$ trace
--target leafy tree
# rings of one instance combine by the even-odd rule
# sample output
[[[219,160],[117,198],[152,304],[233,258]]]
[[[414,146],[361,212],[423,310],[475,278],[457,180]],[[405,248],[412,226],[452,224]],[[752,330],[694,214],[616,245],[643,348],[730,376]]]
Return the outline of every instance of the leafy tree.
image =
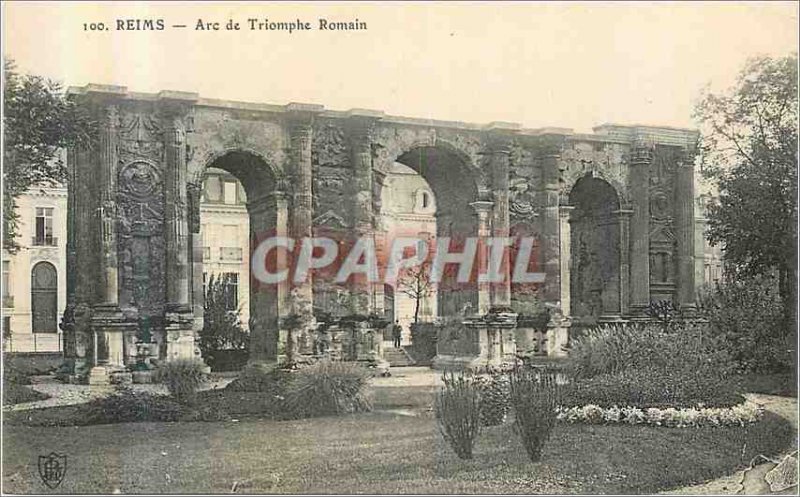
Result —
[[[240,310],[230,310],[229,305],[228,287],[225,280],[212,274],[206,286],[204,312],[204,325],[199,335],[199,345],[202,355],[210,364],[215,362],[215,352],[232,349],[241,350],[247,349],[249,341],[249,333],[241,326],[239,314]]]
[[[758,57],[748,61],[733,88],[724,94],[705,94],[697,106],[695,114],[704,127],[701,144],[706,176],[717,182],[720,197],[709,205],[708,237],[711,243],[722,245],[727,272],[744,277],[777,273],[786,317],[793,317],[796,274],[795,248],[797,243],[797,118],[798,90],[797,53],[781,58]]]
[[[4,247],[13,253],[20,248],[16,241],[19,216],[16,212],[16,198],[33,185],[62,183],[66,178],[66,166],[59,152],[65,147],[81,145],[89,146],[96,131],[95,124],[89,113],[66,98],[59,83],[33,75],[21,75],[16,72],[14,62],[6,59],[4,63],[4,143],[3,152],[4,174],[4,214],[3,219]]]
[[[398,282],[399,290],[404,294],[413,299],[415,303],[414,319],[414,323],[418,323],[421,304],[425,299],[432,295],[434,288],[432,280],[431,282],[429,264],[426,262],[418,266],[410,268],[405,271],[403,276]]]

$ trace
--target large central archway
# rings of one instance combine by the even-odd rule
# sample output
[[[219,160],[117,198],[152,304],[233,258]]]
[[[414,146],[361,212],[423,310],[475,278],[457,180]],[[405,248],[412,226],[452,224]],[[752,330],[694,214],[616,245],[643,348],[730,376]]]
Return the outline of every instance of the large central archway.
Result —
[[[251,256],[258,243],[266,237],[285,234],[287,227],[287,207],[283,192],[278,190],[278,182],[275,173],[264,158],[254,152],[242,150],[229,150],[215,156],[208,161],[203,169],[201,199],[206,210],[212,208],[215,202],[223,205],[246,206],[248,230],[236,225],[236,216],[231,217],[231,224],[217,228],[231,228],[231,233],[218,232],[215,237],[222,240],[213,247],[220,251],[210,255],[209,236],[203,236],[200,212],[195,212],[199,222],[194,236],[192,272],[194,316],[202,316],[204,299],[204,274],[217,273],[231,286],[245,285],[249,287],[247,302],[248,312],[243,313],[247,319],[244,325],[250,330],[250,359],[257,361],[278,359],[279,319],[282,315],[288,292],[283,285],[266,285],[253,278],[250,263]],[[248,243],[242,243],[241,237],[245,237]]]
[[[478,200],[478,184],[475,171],[469,167],[469,159],[447,145],[420,145],[412,148],[399,156],[395,161],[410,168],[420,175],[430,187],[436,200],[436,237],[451,237],[451,252],[461,251],[464,238],[478,235],[478,215],[471,204]],[[456,282],[455,266],[447,265],[442,280],[437,286],[437,314],[442,317],[449,317],[462,314],[465,310],[478,311],[477,284],[473,282],[465,283]]]

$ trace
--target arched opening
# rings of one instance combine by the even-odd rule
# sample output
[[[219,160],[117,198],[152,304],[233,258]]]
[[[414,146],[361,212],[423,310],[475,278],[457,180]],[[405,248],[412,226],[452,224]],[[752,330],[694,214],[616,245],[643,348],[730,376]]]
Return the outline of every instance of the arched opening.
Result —
[[[223,283],[216,288],[224,294],[218,299],[228,312],[238,314],[242,327],[250,331],[250,360],[268,360],[277,358],[278,332],[281,299],[286,292],[277,285],[266,285],[252,278],[251,256],[259,241],[286,230],[286,206],[281,204],[281,195],[276,193],[276,179],[269,166],[261,157],[246,151],[230,151],[212,160],[204,170],[199,206],[199,243],[195,244],[193,269],[195,313],[202,312],[208,283],[212,278]]]
[[[578,180],[569,195],[570,204],[574,207],[570,217],[571,263],[570,288],[571,310],[572,317],[579,323],[592,324],[601,318],[620,315],[620,290],[619,201],[617,193],[611,185],[604,180],[586,175]]]
[[[407,255],[412,256],[414,251],[422,251],[424,243],[429,247],[433,241],[437,226],[435,197],[429,184],[418,172],[396,161],[386,173],[381,192],[381,214],[379,224],[388,248],[397,237],[415,238],[421,241],[416,248],[407,248]],[[436,290],[430,281],[430,263],[426,262],[421,266],[402,271],[396,281],[384,286],[384,315],[393,323],[396,319],[403,329],[402,343],[410,343],[410,327],[412,323],[432,321],[436,314]],[[391,340],[391,333],[384,339]]]
[[[31,270],[31,299],[32,333],[57,333],[58,308],[58,278],[56,269],[50,262],[39,262]]]
[[[477,182],[473,172],[468,166],[467,158],[446,146],[417,146],[398,157],[395,164],[399,164],[416,173],[427,187],[420,188],[416,198],[416,205],[420,214],[432,214],[435,219],[435,229],[426,232],[432,234],[430,245],[435,245],[437,237],[451,237],[450,252],[459,252],[463,250],[463,242],[465,238],[477,235],[478,216],[471,204],[478,199]],[[475,282],[461,283],[456,282],[457,266],[448,263],[441,281],[436,284],[435,297],[427,308],[432,317],[438,316],[447,317],[460,315],[468,311],[477,312],[478,306],[477,284]],[[425,310],[425,302],[421,302],[421,311]]]

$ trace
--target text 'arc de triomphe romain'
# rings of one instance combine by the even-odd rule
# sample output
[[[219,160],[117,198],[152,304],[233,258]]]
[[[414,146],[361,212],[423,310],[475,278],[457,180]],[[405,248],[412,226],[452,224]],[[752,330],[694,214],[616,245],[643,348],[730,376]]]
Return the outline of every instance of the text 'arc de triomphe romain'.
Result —
[[[203,263],[199,216],[201,185],[207,167],[221,168],[235,176],[245,189],[253,243],[264,234],[301,238],[329,232],[381,239],[381,190],[385,176],[396,161],[420,173],[435,193],[437,236],[458,235],[480,237],[526,234],[536,238],[535,262],[546,277],[535,293],[552,310],[547,325],[550,354],[562,353],[571,327],[641,317],[650,301],[669,300],[691,309],[702,268],[702,238],[695,232],[694,161],[698,133],[693,130],[645,126],[601,125],[588,135],[561,128],[525,129],[513,123],[496,122],[486,125],[391,116],[372,110],[334,111],[308,104],[274,105],[205,99],[186,92],[134,93],[117,86],[89,85],[70,89],[70,97],[88,109],[101,125],[93,147],[69,150],[68,301],[63,321],[66,356],[79,375],[98,367],[111,371],[130,367],[145,356],[160,360],[197,355],[196,336],[203,323]],[[289,355],[295,358],[326,355],[381,363],[381,325],[373,317],[382,315],[382,285],[350,292],[348,316],[322,317],[316,312],[331,289],[317,280],[267,285],[251,280],[251,360],[270,362]],[[519,352],[516,317],[510,310],[515,291],[507,278],[503,284],[438,293],[439,321],[457,325],[440,338],[438,363],[463,365],[492,363]]]

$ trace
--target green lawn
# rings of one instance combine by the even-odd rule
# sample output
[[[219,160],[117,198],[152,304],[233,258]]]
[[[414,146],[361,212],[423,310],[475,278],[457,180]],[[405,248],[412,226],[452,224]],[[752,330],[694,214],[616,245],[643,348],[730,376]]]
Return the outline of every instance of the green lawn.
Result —
[[[110,493],[117,488],[124,493],[229,493],[236,481],[238,493],[645,493],[702,481],[729,473],[758,453],[774,453],[785,447],[794,436],[788,423],[770,414],[750,429],[732,428],[678,429],[620,426],[558,425],[544,451],[543,463],[529,463],[510,425],[488,429],[479,437],[473,461],[459,461],[439,437],[431,414],[415,417],[379,412],[349,416],[291,421],[245,420],[238,422],[193,423],[139,423],[62,428],[46,427],[6,426],[4,431],[3,478],[5,493],[53,493],[39,482],[36,457],[54,451],[68,455],[68,472],[57,493]],[[742,459],[742,445],[747,440],[746,453]]]

